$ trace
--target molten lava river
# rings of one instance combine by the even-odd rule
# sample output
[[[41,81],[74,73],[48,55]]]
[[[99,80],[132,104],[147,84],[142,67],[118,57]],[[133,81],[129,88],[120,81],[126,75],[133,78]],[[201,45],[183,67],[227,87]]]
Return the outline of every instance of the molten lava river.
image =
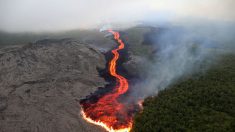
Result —
[[[84,100],[86,101],[81,101],[80,103],[82,107],[82,111],[81,113],[84,119],[90,123],[101,126],[105,129],[110,132],[128,132],[131,130],[133,122],[133,118],[135,106],[133,105],[128,105],[119,100],[120,96],[126,93],[127,92],[129,87],[128,80],[124,77],[118,74],[116,70],[117,60],[118,60],[120,55],[118,51],[124,49],[125,45],[118,32],[112,30],[108,30],[109,33],[112,33],[114,40],[118,43],[118,47],[112,50],[113,57],[109,62],[109,74],[114,77],[115,77],[116,81],[115,85],[112,90],[111,90],[100,97],[98,97],[96,101],[89,101],[89,99]]]

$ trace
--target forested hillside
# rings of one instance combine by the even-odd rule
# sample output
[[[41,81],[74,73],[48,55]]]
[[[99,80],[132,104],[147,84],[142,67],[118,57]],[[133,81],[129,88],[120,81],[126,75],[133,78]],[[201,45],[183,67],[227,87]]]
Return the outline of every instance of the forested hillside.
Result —
[[[208,71],[206,73],[191,77],[188,79],[171,87],[166,90],[160,92],[158,96],[146,99],[144,103],[144,109],[142,113],[136,115],[135,120],[133,131],[136,132],[164,132],[181,131],[179,132],[188,131],[203,132],[207,131],[216,132],[235,132],[235,55],[224,55],[217,65],[214,66]]]

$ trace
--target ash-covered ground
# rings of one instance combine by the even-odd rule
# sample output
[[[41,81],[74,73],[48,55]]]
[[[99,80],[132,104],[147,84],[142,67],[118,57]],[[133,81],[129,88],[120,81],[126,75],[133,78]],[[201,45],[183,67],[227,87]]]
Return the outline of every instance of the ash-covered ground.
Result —
[[[104,69],[107,65],[107,59],[104,54],[117,45],[111,38],[104,38],[105,34],[98,31],[76,31],[72,32],[67,32],[63,34],[21,35],[15,35],[9,34],[1,35],[0,56],[0,132],[63,132],[67,131],[72,132],[104,132],[103,128],[88,123],[81,117],[79,101],[94,92],[100,87],[104,87],[108,82],[100,75],[99,70]],[[137,28],[128,30],[121,34],[126,43],[128,48],[128,57],[123,65],[131,76],[138,76],[138,70],[144,62],[142,57],[142,51],[137,51],[142,45],[144,34],[150,29]],[[77,39],[60,39],[64,37],[75,38]],[[151,48],[146,45],[146,51]],[[131,32],[138,32],[136,35]]]
[[[98,74],[97,68],[104,68],[106,63],[104,55],[99,50],[71,39],[66,39],[58,40],[48,39],[39,41],[30,44],[7,47],[0,49],[0,132],[68,132],[100,132],[104,131],[102,128],[89,124],[81,118],[80,111],[79,100],[97,90],[97,87],[104,86],[106,82]]]

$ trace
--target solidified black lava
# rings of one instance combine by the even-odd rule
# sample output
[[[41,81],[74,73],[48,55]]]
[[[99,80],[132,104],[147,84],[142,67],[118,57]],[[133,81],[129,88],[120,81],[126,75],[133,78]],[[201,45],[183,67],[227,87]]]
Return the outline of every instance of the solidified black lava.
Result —
[[[103,87],[99,87],[97,91],[93,93],[92,93],[86,97],[87,98],[81,100],[80,103],[84,105],[84,104],[89,103],[94,103],[98,101],[98,99],[107,93],[111,92],[115,87],[116,85],[116,78],[110,75],[109,70],[109,62],[113,57],[112,50],[109,51],[105,53],[104,53],[106,61],[106,65],[105,69],[101,69],[97,68],[98,71],[100,76],[105,79],[106,83],[107,82],[109,83]],[[128,45],[126,41],[122,39],[125,44],[125,48],[119,51],[118,50],[120,57],[119,55],[119,59],[117,61],[117,73],[125,77],[128,81],[135,77],[130,76],[127,71],[122,65],[124,63],[128,60],[129,57],[128,52]],[[118,44],[115,46],[119,46]],[[128,92],[125,94],[124,94],[125,96]]]

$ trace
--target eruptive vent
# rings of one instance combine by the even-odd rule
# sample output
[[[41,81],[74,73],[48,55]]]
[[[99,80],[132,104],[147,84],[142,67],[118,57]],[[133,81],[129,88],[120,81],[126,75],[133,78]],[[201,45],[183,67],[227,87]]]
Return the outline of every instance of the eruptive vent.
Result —
[[[118,47],[112,50],[113,57],[109,62],[109,74],[116,79],[116,82],[113,88],[106,93],[102,95],[97,96],[94,102],[94,98],[90,97],[88,97],[80,102],[80,103],[82,107],[82,111],[81,113],[84,119],[90,123],[101,126],[110,132],[129,132],[131,129],[133,121],[133,115],[136,110],[136,106],[133,104],[127,103],[120,99],[123,94],[127,93],[127,92],[129,88],[128,80],[124,77],[123,76],[118,74],[117,71],[117,62],[120,56],[119,52],[117,51],[124,49],[125,45],[120,36],[119,32],[114,31],[112,30],[108,30],[108,32],[112,34],[115,40],[119,44]]]

